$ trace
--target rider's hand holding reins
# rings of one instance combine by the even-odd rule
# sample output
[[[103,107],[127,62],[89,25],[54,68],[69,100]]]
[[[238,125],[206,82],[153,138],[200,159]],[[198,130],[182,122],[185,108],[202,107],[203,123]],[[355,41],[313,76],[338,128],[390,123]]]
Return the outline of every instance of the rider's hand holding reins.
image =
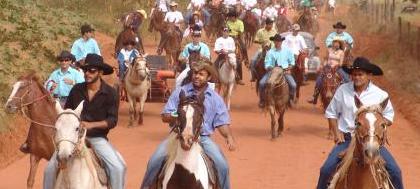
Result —
[[[332,131],[333,137],[335,143],[338,144],[345,142],[344,135],[345,134],[338,129],[337,119],[330,118],[328,119],[329,127],[330,127]]]

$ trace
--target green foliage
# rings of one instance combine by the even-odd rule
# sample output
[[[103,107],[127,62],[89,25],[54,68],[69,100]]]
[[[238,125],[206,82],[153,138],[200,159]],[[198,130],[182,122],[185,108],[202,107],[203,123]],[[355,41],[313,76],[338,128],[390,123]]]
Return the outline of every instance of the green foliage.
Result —
[[[79,29],[85,20],[83,15],[78,14],[59,8],[49,8],[30,0],[0,0],[0,89],[0,107],[3,107],[5,101],[10,92],[10,86],[23,71],[27,69],[35,69],[45,79],[56,66],[55,56],[62,50],[69,49],[73,40],[79,36]],[[1,109],[0,112],[0,131],[5,129],[7,124],[4,119],[7,117]]]

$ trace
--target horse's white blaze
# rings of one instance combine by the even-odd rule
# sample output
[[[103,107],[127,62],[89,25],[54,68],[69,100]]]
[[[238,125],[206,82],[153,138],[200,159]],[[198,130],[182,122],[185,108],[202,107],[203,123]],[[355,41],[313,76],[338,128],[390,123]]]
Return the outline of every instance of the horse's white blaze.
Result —
[[[13,86],[13,87],[12,91],[6,103],[7,104],[11,101],[12,101],[17,92],[20,87],[21,87],[22,83],[23,82],[20,81],[16,82]]]
[[[184,134],[193,136],[194,135],[193,128],[193,122],[194,108],[188,105],[189,106],[184,106],[183,108],[186,113],[186,125],[184,130],[183,133]]]
[[[367,149],[372,150],[377,148],[378,146],[378,144],[374,142],[375,132],[375,123],[377,120],[377,119],[373,113],[367,113],[366,116],[367,121],[368,119],[369,127],[369,141],[367,145]]]

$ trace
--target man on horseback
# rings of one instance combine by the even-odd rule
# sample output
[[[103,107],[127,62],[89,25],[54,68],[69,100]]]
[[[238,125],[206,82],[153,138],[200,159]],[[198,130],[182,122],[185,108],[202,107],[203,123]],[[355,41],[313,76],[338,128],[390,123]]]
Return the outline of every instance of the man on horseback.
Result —
[[[182,36],[181,25],[184,20],[182,13],[180,11],[176,10],[178,5],[179,4],[174,1],[173,0],[170,4],[170,10],[165,16],[164,20],[165,22],[174,23],[176,26],[177,30],[180,34],[180,36]]]
[[[336,169],[341,160],[340,154],[347,149],[351,140],[355,140],[351,136],[358,124],[354,122],[357,109],[355,105],[355,95],[359,98],[362,103],[366,105],[373,105],[378,104],[389,97],[388,93],[375,85],[371,82],[372,75],[383,75],[382,70],[376,65],[371,63],[368,59],[361,57],[355,59],[353,65],[349,68],[345,67],[345,71],[351,74],[353,82],[342,84],[337,90],[325,113],[326,118],[328,119],[329,125],[333,130],[334,140],[336,144],[330,153],[324,164],[321,168],[317,188],[320,189],[326,189],[333,173]],[[379,153],[385,162],[385,166],[390,176],[390,179],[395,189],[403,189],[401,171],[394,159],[385,147],[380,147]],[[394,116],[394,111],[390,100],[382,113],[386,120],[386,125],[383,127],[391,127]]]
[[[117,150],[112,146],[107,137],[109,131],[117,125],[118,117],[118,99],[116,90],[102,80],[102,75],[108,75],[113,73],[113,68],[104,62],[102,57],[96,54],[87,54],[85,63],[82,67],[85,73],[85,82],[77,84],[71,90],[65,105],[65,109],[76,109],[79,104],[84,101],[83,109],[80,118],[82,122],[81,127],[87,129],[87,140],[95,151],[98,156],[104,164],[109,180],[110,185],[112,189],[124,189],[125,185],[126,164]],[[48,163],[44,175],[44,189],[53,189],[58,169],[58,163],[55,157],[58,153],[55,153]]]
[[[292,33],[288,35],[285,37],[285,41],[283,43],[285,46],[286,47],[290,49],[294,55],[296,62],[299,55],[306,52],[308,48],[306,43],[302,35],[299,34],[300,29],[300,25],[298,24],[293,24],[292,27]]]
[[[155,8],[156,8],[163,12],[164,13],[168,12],[168,8],[170,3],[170,0],[155,0],[155,6],[156,7],[152,8],[150,16],[152,19],[153,14],[155,10]]]
[[[71,53],[75,56],[76,60],[76,61],[80,63],[80,65],[84,65],[85,57],[89,54],[93,53],[94,54],[101,55],[100,50],[98,44],[94,38],[93,40],[93,32],[95,31],[90,25],[86,24],[81,26],[81,33],[82,37],[76,40],[73,44],[71,49]]]
[[[268,51],[264,62],[267,72],[259,82],[259,93],[260,98],[259,107],[263,108],[265,104],[264,93],[265,85],[270,74],[272,69],[277,66],[281,67],[285,71],[285,75],[284,75],[289,87],[290,103],[294,102],[296,90],[296,83],[291,73],[291,69],[295,64],[294,54],[288,49],[282,47],[282,42],[286,39],[279,34],[277,34],[269,39],[274,42],[274,47]]]
[[[241,60],[237,61],[237,84],[242,85],[244,85],[244,82],[242,80],[243,76],[242,75],[242,61],[244,61],[247,66],[249,61],[248,59],[247,50],[243,40],[244,26],[243,22],[237,18],[237,13],[234,11],[230,11],[227,16],[228,16],[228,20],[226,23],[230,31],[229,34],[231,37],[238,41],[240,49],[240,52],[243,57],[243,60]]]
[[[353,49],[354,45],[352,36],[348,33],[344,31],[346,29],[346,25],[345,25],[341,22],[337,22],[337,23],[333,25],[333,27],[336,31],[329,34],[327,37],[325,42],[327,47],[331,47],[332,43],[334,39],[340,39],[346,43],[346,47]]]
[[[221,60],[220,58],[221,56],[219,55],[224,55],[228,56],[226,57],[229,62],[236,64],[235,44],[234,40],[233,38],[229,36],[229,28],[224,26],[222,36],[215,40],[214,50],[219,56],[215,62],[215,68],[218,70],[220,66],[220,62],[224,60]]]
[[[202,13],[202,16],[204,16],[204,25],[207,25],[209,22],[210,17],[210,13],[205,9],[204,5],[206,4],[205,0],[191,0],[191,1],[187,8],[188,10],[185,17],[188,22],[191,19],[193,12],[198,11]]]
[[[129,13],[122,18],[124,29],[131,29],[135,34],[135,42],[138,43],[137,47],[136,47],[140,53],[144,53],[144,48],[142,40],[140,36],[139,29],[139,28],[144,20],[147,19],[147,14],[145,10],[141,9]]]
[[[265,27],[258,30],[256,34],[256,36],[254,40],[254,43],[260,44],[261,46],[252,58],[250,67],[252,76],[251,81],[252,82],[256,81],[256,71],[255,67],[259,57],[261,54],[265,44],[269,42],[271,47],[272,45],[270,38],[274,36],[277,32],[276,28],[274,27],[273,26],[274,21],[268,18],[265,21]]]
[[[198,62],[192,69],[192,82],[176,89],[171,95],[162,113],[162,122],[169,123],[172,128],[176,124],[177,116],[177,109],[180,102],[179,95],[181,91],[185,92],[187,97],[199,96],[200,93],[205,93],[204,108],[204,120],[199,141],[206,155],[214,162],[217,172],[218,184],[220,189],[230,189],[229,170],[228,165],[219,147],[211,140],[210,136],[217,128],[226,140],[229,150],[235,150],[236,146],[235,141],[231,133],[229,125],[230,123],[229,113],[221,97],[213,90],[209,88],[207,83],[214,77],[218,77],[214,67],[203,62]],[[155,152],[149,160],[148,165],[142,184],[141,189],[148,189],[155,183],[161,168],[166,159],[168,140],[165,140],[160,144]]]
[[[277,21],[278,13],[277,8],[276,8],[274,3],[272,2],[269,3],[269,4],[264,10],[262,14],[263,19],[265,19],[270,18],[270,19],[275,21],[276,19]]]
[[[140,55],[140,53],[134,48],[135,44],[135,41],[133,40],[128,40],[123,42],[124,48],[120,50],[119,54],[118,54],[117,58],[119,65],[119,69],[118,76],[121,83],[122,85],[123,79],[124,81],[126,71],[128,67],[136,57]]]

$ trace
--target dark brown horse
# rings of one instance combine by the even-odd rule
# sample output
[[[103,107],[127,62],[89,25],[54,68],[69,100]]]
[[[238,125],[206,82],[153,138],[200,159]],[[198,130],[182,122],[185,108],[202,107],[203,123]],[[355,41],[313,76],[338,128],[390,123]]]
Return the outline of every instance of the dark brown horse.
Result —
[[[247,10],[243,19],[244,29],[245,46],[246,44],[249,48],[250,46],[254,40],[254,38],[258,29],[259,29],[259,23],[258,19],[255,14],[250,11],[252,10]]]
[[[264,61],[267,53],[271,46],[271,44],[269,41],[267,44],[266,42],[263,46],[261,54],[258,56],[257,61],[255,65],[256,75],[256,89],[257,95],[259,91],[259,82],[263,77],[265,75],[266,71],[264,64]],[[259,94],[259,95],[263,95],[261,94]]]
[[[118,55],[118,54],[123,47],[124,42],[129,41],[135,41],[136,43],[136,44],[135,48],[142,54],[144,53],[144,49],[141,37],[132,29],[127,27],[128,28],[123,28],[125,29],[118,34],[117,38],[115,43],[114,54],[116,58]]]
[[[57,115],[55,108],[55,101],[50,97],[50,93],[46,91],[35,71],[30,71],[25,75],[20,77],[17,82],[13,85],[13,89],[5,107],[7,113],[16,113],[20,111],[24,117],[30,121],[30,126],[27,140],[30,156],[30,169],[27,181],[27,188],[32,189],[39,162],[42,159],[49,160],[54,152],[53,137],[55,129],[54,125]]]
[[[289,19],[284,15],[279,15],[276,22],[277,31],[280,33],[286,32],[290,29],[292,24],[291,23]]]
[[[292,71],[293,71],[293,75],[296,82],[296,100],[298,100],[300,96],[300,88],[303,84],[304,83],[305,67],[305,60],[308,55],[307,52],[301,52],[297,57],[296,61],[294,62],[296,63]]]
[[[225,5],[220,4],[219,7],[214,7],[210,8],[210,12],[211,16],[210,17],[209,22],[204,28],[206,35],[207,38],[209,39],[213,39],[217,37],[222,35],[222,30],[225,25],[226,15],[226,8],[223,6]]]
[[[344,47],[345,45],[344,51],[344,55],[343,66],[350,66],[352,64],[354,57],[353,57],[351,44],[349,44],[345,42],[344,43]]]
[[[382,113],[386,106],[389,100],[388,98],[376,105],[364,106],[359,99],[355,95],[355,104],[358,109],[355,115],[355,122],[357,125],[355,133],[338,169],[334,175],[328,188],[329,189],[391,189],[395,188],[390,181],[390,177],[385,167],[386,162],[381,158],[380,149],[387,142],[386,131],[388,124]]]
[[[342,78],[341,77],[338,73],[336,69],[337,68],[333,68],[330,66],[324,66],[321,73],[322,75],[322,87],[320,90],[321,98],[323,106],[323,109],[326,110],[326,109],[333,97],[337,88],[338,88],[341,83]]]
[[[301,26],[301,30],[304,31],[308,32],[315,36],[317,33],[319,29],[319,24],[314,13],[311,9],[304,9],[304,10],[299,17],[296,22],[298,24]]]
[[[158,48],[158,54],[162,52],[162,49],[166,50],[165,51],[167,64],[168,62],[171,69],[172,67],[175,71],[179,72],[180,70],[178,60],[179,55],[181,52],[181,48],[182,36],[181,32],[174,23],[165,23],[163,29],[161,33],[162,34],[160,42]]]
[[[151,15],[150,19],[150,23],[148,29],[149,32],[157,31],[161,32],[162,30],[163,32],[164,24],[165,13],[159,10],[160,9],[155,9]]]

